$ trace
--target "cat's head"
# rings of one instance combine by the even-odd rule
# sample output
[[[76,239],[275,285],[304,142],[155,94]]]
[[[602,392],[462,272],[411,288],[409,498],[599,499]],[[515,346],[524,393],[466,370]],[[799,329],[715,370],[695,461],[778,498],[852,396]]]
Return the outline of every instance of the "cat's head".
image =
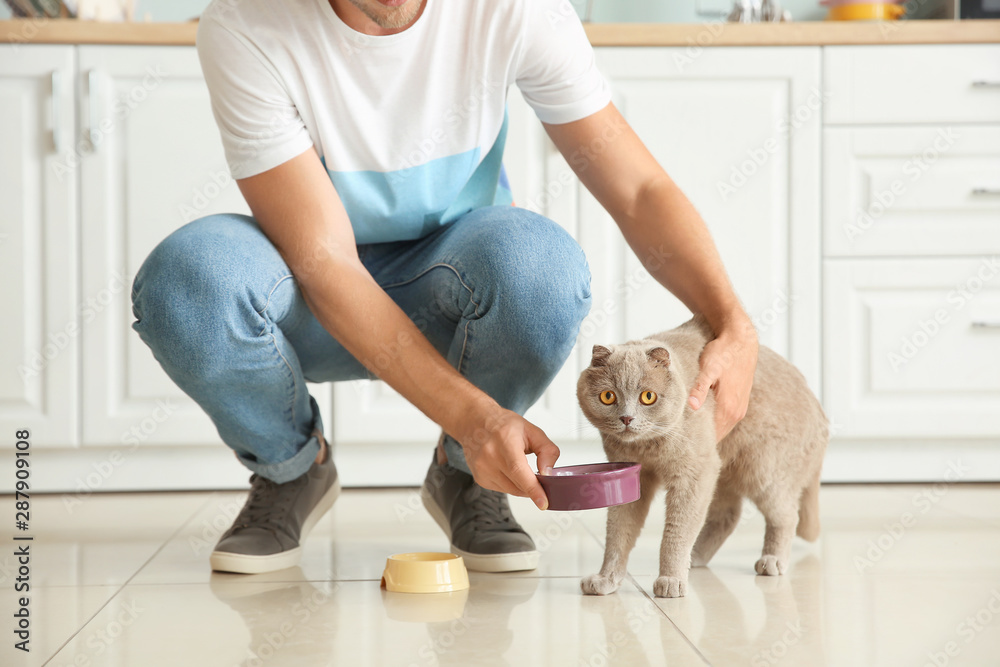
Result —
[[[625,442],[655,438],[676,429],[683,415],[687,393],[676,373],[672,373],[670,352],[663,345],[630,343],[611,347],[595,345],[590,366],[584,370],[579,379],[577,389],[578,400],[585,416],[601,433]]]

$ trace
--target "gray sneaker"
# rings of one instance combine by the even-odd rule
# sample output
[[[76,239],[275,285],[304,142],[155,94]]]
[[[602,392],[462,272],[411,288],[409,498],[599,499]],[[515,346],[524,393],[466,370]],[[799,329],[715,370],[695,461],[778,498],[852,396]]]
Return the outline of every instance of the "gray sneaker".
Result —
[[[437,464],[436,452],[421,490],[421,496],[424,506],[450,539],[452,552],[462,556],[468,569],[483,572],[502,572],[532,570],[537,567],[539,556],[533,541],[512,516],[506,494],[485,489],[475,483],[472,476],[446,464]]]
[[[340,492],[340,484],[330,450],[323,464],[314,463],[306,473],[287,483],[279,484],[255,474],[250,477],[251,487],[247,501],[229,530],[223,534],[210,557],[211,569],[218,571],[252,574],[274,571],[296,566],[301,558],[301,545],[317,522],[333,505]]]

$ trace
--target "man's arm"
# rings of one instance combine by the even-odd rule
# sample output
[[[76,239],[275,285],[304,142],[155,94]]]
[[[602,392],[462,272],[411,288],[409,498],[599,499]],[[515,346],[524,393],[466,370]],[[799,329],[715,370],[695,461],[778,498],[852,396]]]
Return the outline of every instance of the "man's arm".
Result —
[[[365,366],[399,392],[461,443],[476,480],[481,486],[531,498],[542,510],[548,506],[545,494],[528,465],[525,454],[535,452],[540,470],[554,465],[560,451],[540,429],[503,407],[465,379],[442,357],[406,315],[379,286],[359,260],[349,216],[313,148],[268,171],[237,182],[258,223],[288,265],[311,311],[328,332]]]
[[[695,410],[703,404],[709,388],[714,388],[716,397],[716,426],[719,439],[725,436],[746,413],[758,351],[756,331],[733,290],[707,228],[694,207],[646,148],[612,103],[602,110],[579,121],[557,125],[545,124],[545,129],[584,184],[616,221],[629,245],[641,260],[656,252],[669,255],[669,262],[644,263],[653,276],[683,302],[692,312],[704,315],[717,337],[705,347],[700,360],[701,371],[691,390],[690,403]]]

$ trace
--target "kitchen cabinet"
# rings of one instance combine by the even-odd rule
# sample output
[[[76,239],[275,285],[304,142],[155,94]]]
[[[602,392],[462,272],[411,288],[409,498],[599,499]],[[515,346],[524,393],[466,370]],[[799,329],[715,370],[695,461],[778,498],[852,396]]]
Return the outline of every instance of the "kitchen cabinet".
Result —
[[[828,477],[870,480],[940,480],[959,461],[968,472],[964,481],[1000,479],[1000,231],[1000,125],[1000,47],[994,44],[864,47],[825,47],[824,72],[830,101],[824,110],[823,183],[824,290],[823,307],[824,400],[835,431],[824,470]]]
[[[65,46],[2,45],[0,63],[0,197],[0,284],[5,285],[5,310],[0,332],[0,426],[4,435],[0,440],[0,448],[13,448],[15,430],[30,429],[33,448],[73,447],[79,443],[79,328],[77,320],[77,183],[65,160],[72,150],[74,119],[74,48]]]
[[[0,417],[7,431],[29,427],[35,447],[52,448],[41,490],[214,487],[245,483],[247,474],[223,444],[208,417],[170,381],[141,340],[131,330],[130,284],[146,256],[159,241],[191,219],[218,212],[249,212],[227,170],[194,47],[3,45],[0,61],[0,117],[7,129],[2,152],[4,200],[0,271],[7,284],[15,286],[10,322],[2,331]],[[331,419],[329,386],[312,387],[328,425]],[[29,370],[24,382],[18,374],[26,365]]]

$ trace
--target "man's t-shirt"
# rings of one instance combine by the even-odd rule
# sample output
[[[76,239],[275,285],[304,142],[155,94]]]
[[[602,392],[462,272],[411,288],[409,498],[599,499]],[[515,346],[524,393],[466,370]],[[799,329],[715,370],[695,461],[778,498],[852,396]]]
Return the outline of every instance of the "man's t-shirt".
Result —
[[[500,174],[507,125],[506,98],[509,85],[516,84],[541,121],[558,125],[580,119],[605,107],[611,100],[610,88],[595,66],[593,51],[580,23],[567,0],[427,0],[422,14],[408,29],[390,36],[367,36],[352,29],[339,18],[327,0],[214,0],[201,18],[196,43],[231,173],[237,180],[264,172],[315,146],[349,216],[358,244],[416,239],[476,208],[512,202]]]

